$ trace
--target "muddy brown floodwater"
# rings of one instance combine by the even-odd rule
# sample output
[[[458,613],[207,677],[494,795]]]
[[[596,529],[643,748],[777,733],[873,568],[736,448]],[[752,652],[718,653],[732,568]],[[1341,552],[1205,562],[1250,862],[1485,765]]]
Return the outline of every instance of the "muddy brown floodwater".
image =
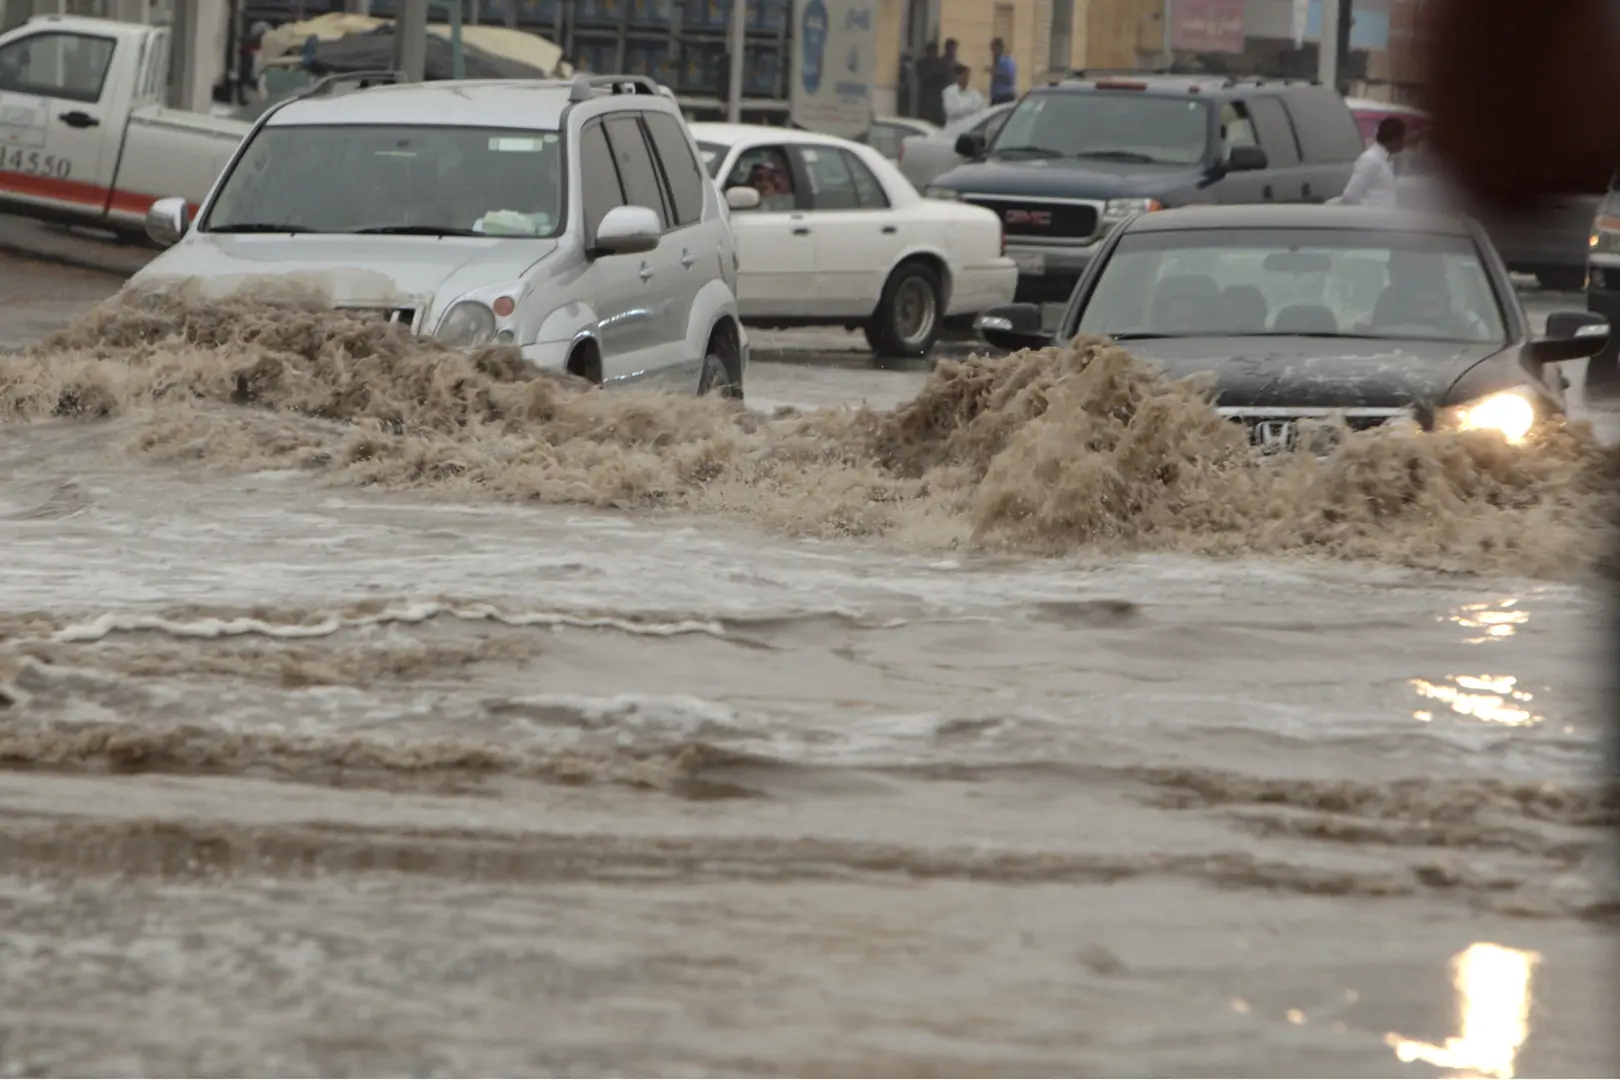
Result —
[[[1607,419],[1514,451],[1481,436],[1355,435],[1327,459],[1260,464],[1196,395],[1108,348],[943,365],[932,375],[760,362],[751,374],[751,406],[530,379],[499,350],[461,357],[308,304],[118,306],[0,361],[0,1074],[11,1075],[662,1075],[1613,1076],[1614,790],[1602,786],[1604,587],[1595,574],[1618,471]],[[12,288],[28,336],[108,291],[107,282],[43,268]]]

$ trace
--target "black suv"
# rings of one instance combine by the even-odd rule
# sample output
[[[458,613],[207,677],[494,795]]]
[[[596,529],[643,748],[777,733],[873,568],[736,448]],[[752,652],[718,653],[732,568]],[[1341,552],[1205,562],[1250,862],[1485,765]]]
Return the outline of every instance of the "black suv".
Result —
[[[1345,101],[1329,87],[1301,81],[1128,74],[1103,77],[1080,72],[1073,78],[1031,91],[1018,103],[990,146],[970,134],[958,139],[957,152],[973,160],[939,177],[924,191],[930,197],[961,200],[990,208],[1002,217],[1008,253],[1019,265],[1018,299],[1028,301],[1065,301],[1084,268],[1110,230],[1134,213],[1195,204],[1322,203],[1341,194],[1365,142]]]

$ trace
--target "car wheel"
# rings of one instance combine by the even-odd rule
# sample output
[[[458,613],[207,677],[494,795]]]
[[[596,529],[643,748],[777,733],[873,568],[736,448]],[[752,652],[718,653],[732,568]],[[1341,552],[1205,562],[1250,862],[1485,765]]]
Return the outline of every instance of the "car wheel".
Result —
[[[740,358],[730,333],[717,329],[710,341],[701,369],[697,390],[699,396],[714,394],[728,399],[742,400],[744,396],[742,382]]]
[[[867,338],[878,355],[884,357],[919,357],[927,355],[933,347],[941,331],[943,306],[942,289],[938,274],[929,266],[920,262],[906,262],[896,269],[887,281],[873,317],[867,327]]]

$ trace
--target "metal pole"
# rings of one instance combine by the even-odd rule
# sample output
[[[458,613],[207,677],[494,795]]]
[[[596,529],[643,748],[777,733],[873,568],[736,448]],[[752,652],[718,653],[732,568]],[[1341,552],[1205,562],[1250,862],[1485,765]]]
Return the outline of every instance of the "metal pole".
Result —
[[[746,19],[747,13],[746,0],[731,0],[732,5],[728,37],[729,62],[730,66],[727,116],[730,123],[741,123],[741,103],[744,77],[746,37]]]
[[[1174,58],[1173,37],[1174,0],[1163,0],[1161,15],[1162,28],[1161,57],[1161,66],[1168,71],[1173,66]]]
[[[1322,9],[1320,22],[1318,80],[1322,86],[1337,88],[1338,66],[1338,36],[1340,0],[1321,0]]]
[[[428,0],[400,0],[395,26],[395,67],[402,72],[408,81],[419,82],[424,80],[425,74],[426,33]]]

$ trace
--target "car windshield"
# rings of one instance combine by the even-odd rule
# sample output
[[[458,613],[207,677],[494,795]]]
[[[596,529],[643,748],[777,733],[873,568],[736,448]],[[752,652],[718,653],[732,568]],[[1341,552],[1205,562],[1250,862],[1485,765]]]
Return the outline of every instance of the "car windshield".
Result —
[[[703,164],[712,178],[719,179],[719,170],[722,166],[728,149],[725,145],[709,142],[698,141],[697,145]]]
[[[1125,235],[1101,272],[1073,332],[1127,339],[1273,335],[1450,341],[1500,344],[1506,340],[1502,307],[1473,240],[1467,236],[1418,232],[1305,229],[1210,229]]]
[[[1146,164],[1194,165],[1206,159],[1211,136],[1210,112],[1207,103],[1186,97],[1149,96],[1136,92],[1089,92],[1051,91],[1029,94],[1012,110],[990,150],[993,156],[1012,158],[1027,156],[1089,158]]]
[[[398,233],[432,235],[478,235],[533,238],[555,236],[562,229],[564,202],[561,137],[554,131],[415,125],[272,125],[261,128],[228,175],[202,229],[221,232]]]

